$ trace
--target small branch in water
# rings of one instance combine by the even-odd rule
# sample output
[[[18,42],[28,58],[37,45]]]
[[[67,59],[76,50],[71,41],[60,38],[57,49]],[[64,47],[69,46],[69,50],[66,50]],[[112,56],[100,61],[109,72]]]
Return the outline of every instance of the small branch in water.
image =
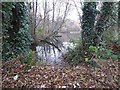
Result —
[[[51,45],[57,49],[58,49],[59,52],[61,52],[61,51],[58,46],[57,46],[53,43],[46,40],[42,40],[40,41],[48,44]]]

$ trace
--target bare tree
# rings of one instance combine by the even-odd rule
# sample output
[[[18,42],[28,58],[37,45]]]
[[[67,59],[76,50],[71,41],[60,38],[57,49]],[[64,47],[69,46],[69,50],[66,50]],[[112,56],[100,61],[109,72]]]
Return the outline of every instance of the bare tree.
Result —
[[[66,1],[66,3],[62,2],[62,0],[53,0],[53,2],[52,3],[48,2],[50,1],[44,0],[41,4],[44,6],[40,8],[42,9],[39,11],[38,15],[42,15],[43,17],[43,19],[40,19],[40,17],[36,17],[38,18],[38,22],[36,28],[40,28],[42,30],[43,34],[42,36],[38,35],[37,34],[37,39],[39,43],[44,42],[45,42],[57,48],[56,44],[58,41],[59,40],[55,37],[58,37],[58,34],[59,32],[62,28],[66,20],[66,18],[69,13],[71,5],[69,4],[69,0]]]
[[[77,11],[79,17],[79,21],[81,24],[82,16],[79,9],[81,9],[83,5],[81,1],[82,0],[80,0],[78,4],[78,1],[76,4],[75,0],[73,0],[74,5]]]
[[[30,24],[30,29],[33,40],[33,42],[31,44],[30,48],[34,51],[36,51],[36,47],[37,43],[35,32],[36,24],[37,10],[37,0],[36,1],[32,0],[34,1],[30,2],[31,11],[30,16],[31,26]]]

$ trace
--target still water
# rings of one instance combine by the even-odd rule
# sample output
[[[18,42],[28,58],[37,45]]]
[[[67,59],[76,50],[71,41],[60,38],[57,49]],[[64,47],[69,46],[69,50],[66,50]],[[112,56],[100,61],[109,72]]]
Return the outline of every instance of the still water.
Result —
[[[51,46],[46,47],[46,49],[42,46],[38,46],[36,47],[38,55],[38,59],[40,56],[43,60],[43,62],[44,62],[51,65],[65,65],[65,63],[62,59],[62,55],[66,53],[68,50],[68,48],[75,49],[73,48],[77,45],[74,43],[75,44],[68,42],[63,42],[62,45],[64,46],[60,47],[61,51],[62,52],[58,51],[59,50]]]
[[[68,51],[68,47],[69,48],[73,49],[76,45],[77,43],[70,42],[71,40],[75,41],[73,40],[77,41],[75,40],[80,40],[80,31],[79,30],[77,31],[74,31],[74,30],[66,33],[64,32],[60,32],[59,35],[63,36],[58,39],[61,41],[62,45],[59,46],[61,50],[61,52],[60,52],[55,48],[49,45],[47,46],[48,45],[44,46],[38,46],[36,47],[38,56],[38,58],[41,57],[45,63],[52,65],[62,65],[60,64],[64,65],[65,63],[62,58],[62,55],[66,53]]]

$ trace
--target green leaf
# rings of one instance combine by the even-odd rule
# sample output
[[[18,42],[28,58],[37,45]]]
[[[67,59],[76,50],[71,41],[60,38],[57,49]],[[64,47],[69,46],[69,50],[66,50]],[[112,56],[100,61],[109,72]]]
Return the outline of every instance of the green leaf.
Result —
[[[90,60],[87,58],[85,58],[85,62],[88,62]]]
[[[118,59],[118,55],[111,55],[111,58],[116,59]]]
[[[90,46],[89,49],[89,51],[93,52],[97,51],[97,48],[93,46]]]
[[[107,56],[111,56],[112,55],[112,51],[110,50],[106,50]]]

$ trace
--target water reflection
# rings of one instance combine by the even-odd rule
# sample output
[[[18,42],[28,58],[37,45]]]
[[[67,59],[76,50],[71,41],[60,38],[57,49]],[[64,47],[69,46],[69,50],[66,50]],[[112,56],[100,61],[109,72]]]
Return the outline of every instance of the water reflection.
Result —
[[[38,57],[42,57],[44,59],[42,60],[49,64],[52,65],[56,65],[65,63],[62,61],[62,56],[61,58],[62,54],[65,54],[68,50],[68,48],[74,49],[73,48],[77,45],[69,42],[63,42],[62,45],[63,43],[63,47],[59,47],[61,48],[61,52],[59,51],[55,48],[51,46],[45,46],[47,47],[41,46],[37,46],[36,48],[38,53]]]

